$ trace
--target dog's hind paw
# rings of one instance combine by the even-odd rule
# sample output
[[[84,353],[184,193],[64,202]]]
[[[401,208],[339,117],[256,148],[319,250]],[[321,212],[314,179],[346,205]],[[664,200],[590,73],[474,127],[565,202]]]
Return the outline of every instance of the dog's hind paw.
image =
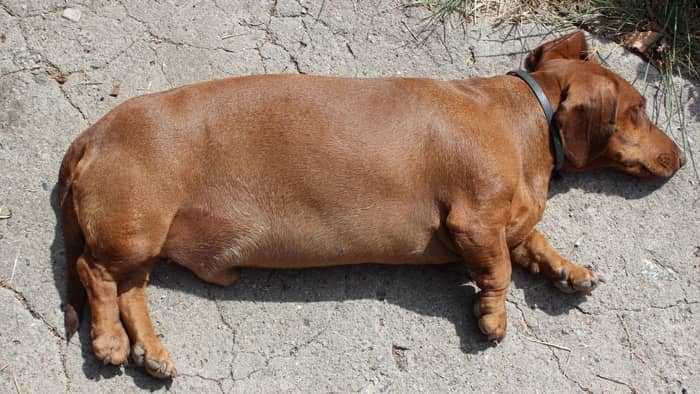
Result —
[[[125,363],[129,355],[129,339],[120,323],[114,327],[108,332],[102,332],[94,336],[92,343],[93,349],[97,358],[105,365],[111,364],[118,365]]]
[[[175,374],[175,368],[168,352],[160,344],[151,350],[146,350],[147,347],[138,343],[133,346],[131,354],[132,361],[138,366],[143,367],[152,376],[163,379],[172,378]],[[159,346],[160,349],[156,350]]]
[[[505,311],[498,313],[482,314],[480,300],[475,300],[473,309],[474,315],[478,320],[479,327],[482,333],[487,336],[490,341],[498,342],[504,338],[506,333],[506,316]]]

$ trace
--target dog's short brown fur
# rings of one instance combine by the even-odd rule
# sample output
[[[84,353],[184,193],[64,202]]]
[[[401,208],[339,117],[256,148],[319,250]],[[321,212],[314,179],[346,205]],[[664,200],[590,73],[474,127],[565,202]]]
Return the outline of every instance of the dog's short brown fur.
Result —
[[[286,75],[244,77],[203,83],[128,100],[81,134],[67,151],[60,171],[59,188],[68,270],[67,336],[74,334],[86,290],[92,313],[92,343],[96,356],[105,363],[122,364],[129,356],[154,376],[169,377],[175,371],[171,358],[156,336],[147,309],[145,285],[156,261],[164,258],[185,266],[205,281],[228,287],[238,281],[240,267],[294,268],[363,263],[428,264],[465,261],[481,291],[476,307],[481,330],[491,339],[503,338],[506,328],[505,299],[511,276],[511,261],[546,276],[564,291],[589,292],[600,281],[596,274],[559,256],[534,227],[542,217],[554,163],[548,125],[539,103],[523,81],[510,75],[448,82],[425,79],[357,79]],[[565,169],[576,170],[611,167],[642,177],[670,177],[683,163],[679,148],[648,120],[644,99],[628,82],[587,58],[588,48],[583,33],[578,32],[540,46],[529,55],[526,64],[554,106],[566,153]]]

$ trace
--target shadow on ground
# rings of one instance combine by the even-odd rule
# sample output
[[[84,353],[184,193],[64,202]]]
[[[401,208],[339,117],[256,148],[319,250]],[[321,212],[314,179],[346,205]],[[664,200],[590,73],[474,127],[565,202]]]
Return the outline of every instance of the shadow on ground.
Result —
[[[554,178],[550,184],[549,198],[561,193],[565,193],[572,189],[578,189],[590,193],[602,194],[609,196],[619,196],[629,200],[634,200],[643,198],[649,195],[664,185],[670,179],[658,179],[642,180],[626,174],[610,170],[599,170],[583,173],[565,172],[554,176]]]

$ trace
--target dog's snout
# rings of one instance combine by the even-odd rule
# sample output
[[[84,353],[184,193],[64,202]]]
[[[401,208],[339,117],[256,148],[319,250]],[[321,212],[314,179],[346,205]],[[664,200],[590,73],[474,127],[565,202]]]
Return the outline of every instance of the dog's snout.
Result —
[[[685,154],[678,148],[676,147],[674,152],[662,153],[658,155],[656,161],[660,166],[669,171],[675,172],[679,169],[685,164],[686,160]]]

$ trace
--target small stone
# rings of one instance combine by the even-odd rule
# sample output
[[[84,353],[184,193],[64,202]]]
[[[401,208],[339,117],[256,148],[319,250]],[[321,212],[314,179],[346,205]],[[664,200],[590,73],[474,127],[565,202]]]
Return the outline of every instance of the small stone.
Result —
[[[120,93],[120,84],[118,83],[116,84],[114,84],[110,93],[108,94],[112,97],[117,97]]]
[[[67,80],[67,76],[63,74],[59,71],[58,70],[54,70],[50,72],[49,71],[49,76],[53,78],[57,83],[61,85],[65,83]]]
[[[24,49],[20,49],[13,52],[14,63],[19,66],[23,68],[33,68],[42,61],[41,54]]]
[[[276,3],[276,10],[278,15],[282,17],[295,17],[300,16],[305,13],[305,9],[296,1],[292,0],[278,0]]]
[[[643,258],[642,261],[643,266],[641,269],[641,273],[650,279],[654,280],[673,281],[678,279],[678,274],[674,270],[656,262],[645,258]]]
[[[4,219],[8,219],[12,217],[12,213],[9,208],[8,208],[4,206],[0,206],[0,220]]]
[[[78,22],[82,16],[82,12],[78,9],[74,8],[67,8],[63,10],[62,17],[65,17],[64,18],[74,22]]]
[[[625,34],[623,38],[623,44],[628,48],[636,50],[640,53],[645,53],[649,47],[658,41],[662,37],[661,33],[654,31],[636,31]]]

